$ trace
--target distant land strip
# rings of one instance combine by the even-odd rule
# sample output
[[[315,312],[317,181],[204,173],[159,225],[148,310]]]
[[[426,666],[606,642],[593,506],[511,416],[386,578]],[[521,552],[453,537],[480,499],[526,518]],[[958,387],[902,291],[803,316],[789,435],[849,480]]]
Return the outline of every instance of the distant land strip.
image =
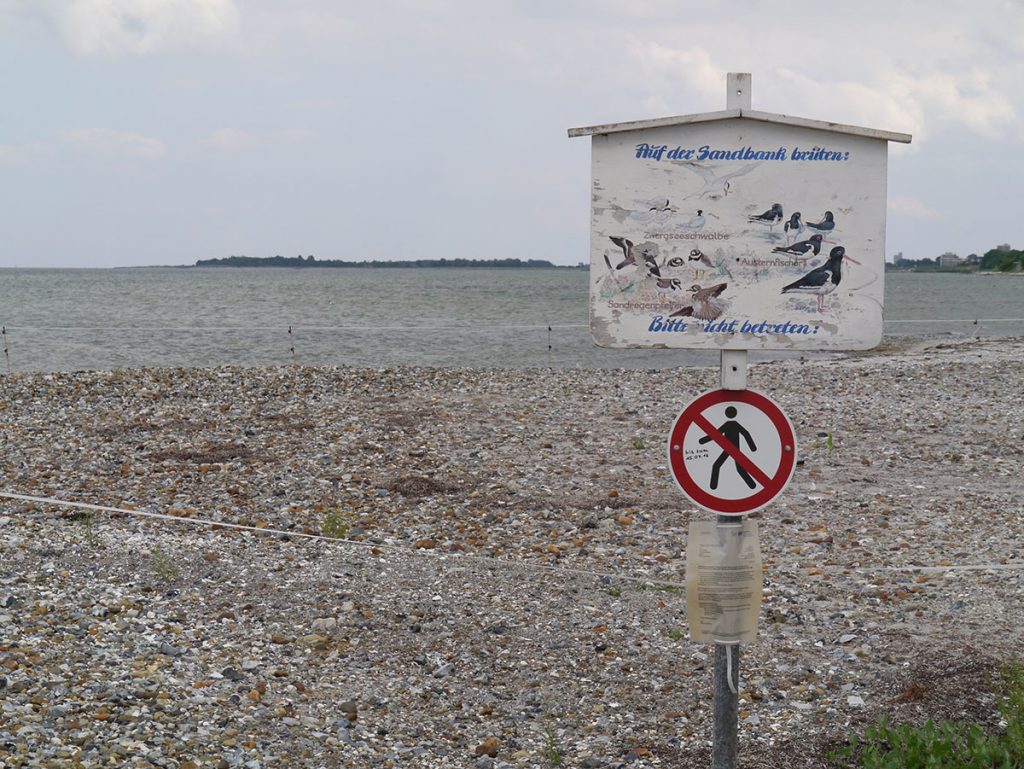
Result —
[[[462,268],[541,268],[578,269],[584,267],[583,263],[573,266],[556,265],[547,260],[534,259],[524,260],[516,258],[482,260],[461,258],[449,259],[427,259],[384,261],[347,261],[334,259],[318,260],[311,256],[286,257],[278,255],[270,257],[233,256],[196,261],[195,267],[267,267],[318,268],[322,267],[335,268],[355,267],[390,268],[443,268],[447,267]]]

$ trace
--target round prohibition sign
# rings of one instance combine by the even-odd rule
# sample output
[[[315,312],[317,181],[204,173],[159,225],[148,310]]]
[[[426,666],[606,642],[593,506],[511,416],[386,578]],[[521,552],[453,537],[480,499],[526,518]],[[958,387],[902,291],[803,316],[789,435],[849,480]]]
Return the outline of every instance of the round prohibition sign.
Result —
[[[741,515],[759,510],[781,493],[788,484],[795,470],[796,442],[792,424],[778,405],[766,395],[752,390],[714,390],[702,394],[689,403],[678,416],[669,432],[667,450],[670,469],[679,487],[689,499],[702,508],[723,515]]]

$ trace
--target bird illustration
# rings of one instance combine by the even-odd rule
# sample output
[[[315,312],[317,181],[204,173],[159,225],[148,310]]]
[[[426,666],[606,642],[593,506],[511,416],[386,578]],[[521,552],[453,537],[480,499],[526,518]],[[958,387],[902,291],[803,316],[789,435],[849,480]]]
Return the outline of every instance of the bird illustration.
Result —
[[[667,261],[663,266],[667,266],[675,268],[683,266],[687,263],[682,257],[673,257]]]
[[[748,221],[761,224],[767,225],[770,229],[784,218],[783,208],[780,203],[773,203],[770,208],[759,215],[748,215]]]
[[[716,199],[729,193],[731,180],[748,173],[755,169],[761,162],[749,164],[727,174],[717,175],[712,169],[692,161],[683,161],[679,164],[694,172],[704,180],[704,186],[700,193],[695,193],[688,198],[697,195],[701,198],[707,197]]]
[[[704,289],[699,285],[694,285],[690,288],[691,294],[691,304],[672,313],[670,317],[678,317],[691,316],[700,320],[709,321],[717,319],[729,307],[729,301],[719,298],[727,287],[728,283],[722,283]]]
[[[711,261],[708,256],[699,249],[695,248],[690,251],[688,258],[688,261],[698,261],[709,267],[713,267],[715,266]]]
[[[715,268],[715,264],[711,261],[709,257],[696,247],[689,252],[688,261],[695,262],[710,268]],[[694,265],[695,276],[698,280],[702,278],[705,270],[701,269]]]
[[[610,236],[610,240],[623,250],[624,259],[615,266],[616,271],[631,265],[639,266],[637,260],[638,255],[642,260],[643,266],[652,274],[660,277],[660,271],[656,259],[658,247],[654,244],[642,244],[637,248],[630,239],[619,236]]]
[[[677,278],[656,278],[656,284],[655,288],[657,292],[667,295],[674,295],[674,292],[681,289],[681,281]]]
[[[807,222],[806,226],[810,229],[820,232],[827,233],[832,231],[835,227],[834,215],[832,211],[826,211],[821,221],[814,223]]]
[[[799,238],[804,231],[804,224],[802,220],[802,216],[800,212],[794,212],[784,226],[784,231],[787,238],[787,243],[791,243]]]
[[[815,257],[819,254],[823,238],[822,234],[814,234],[809,239],[797,242],[785,247],[780,246],[773,248],[773,252],[797,255],[805,255],[812,250]]]
[[[781,293],[801,293],[814,294],[817,299],[817,312],[824,313],[824,297],[835,291],[841,281],[841,272],[842,262],[846,260],[859,265],[858,261],[846,254],[844,246],[836,246],[831,250],[827,263],[813,270],[798,280],[782,288]]]
[[[691,217],[689,221],[685,223],[678,224],[676,229],[684,229],[694,231],[700,230],[705,226],[706,220],[703,210],[698,209],[695,216]]]
[[[659,197],[648,199],[634,199],[639,208],[630,212],[629,217],[636,221],[648,223],[664,223],[677,211],[676,207],[672,206],[668,198]]]

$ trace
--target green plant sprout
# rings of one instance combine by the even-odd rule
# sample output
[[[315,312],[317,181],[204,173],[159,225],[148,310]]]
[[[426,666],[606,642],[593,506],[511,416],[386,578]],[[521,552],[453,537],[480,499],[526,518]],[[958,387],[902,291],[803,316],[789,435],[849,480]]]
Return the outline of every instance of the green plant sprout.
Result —
[[[330,509],[324,516],[321,522],[320,528],[322,536],[332,539],[343,539],[347,537],[352,525],[352,513],[339,504]]]
[[[164,582],[173,582],[180,576],[180,572],[170,555],[163,552],[161,548],[158,547],[153,550],[150,560],[150,566],[155,576],[160,580]]]

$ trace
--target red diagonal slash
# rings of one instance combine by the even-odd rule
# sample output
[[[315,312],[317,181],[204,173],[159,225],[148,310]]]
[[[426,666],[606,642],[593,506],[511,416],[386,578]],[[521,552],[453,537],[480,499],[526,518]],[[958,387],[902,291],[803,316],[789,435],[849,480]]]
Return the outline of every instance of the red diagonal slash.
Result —
[[[735,445],[731,442],[701,414],[696,414],[693,419],[693,424],[702,430],[720,447],[758,482],[764,487],[768,487],[774,480],[767,475],[748,457]]]

